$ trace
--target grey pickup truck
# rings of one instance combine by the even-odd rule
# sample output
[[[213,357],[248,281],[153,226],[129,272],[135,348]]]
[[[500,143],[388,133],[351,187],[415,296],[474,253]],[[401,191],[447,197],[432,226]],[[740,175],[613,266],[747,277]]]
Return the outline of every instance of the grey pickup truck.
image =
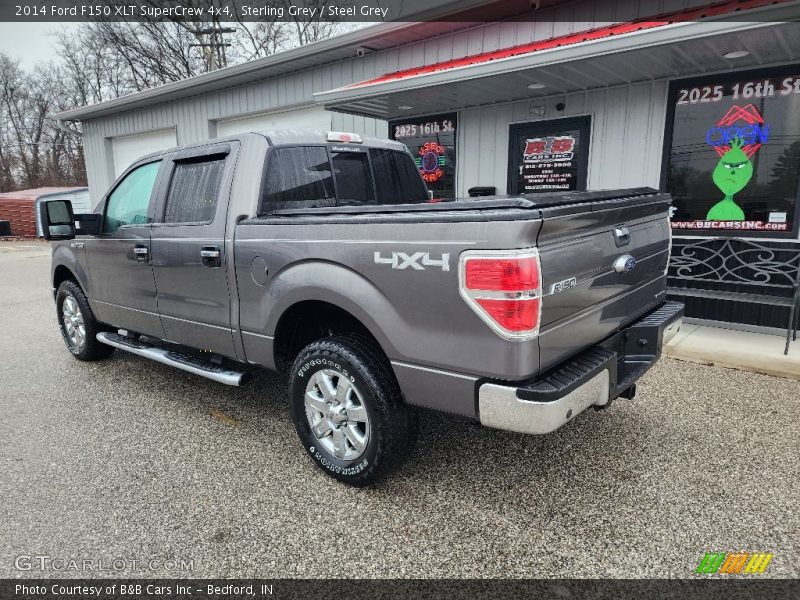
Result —
[[[287,131],[243,134],[141,157],[122,174],[91,215],[74,215],[68,201],[42,202],[38,216],[46,238],[52,240],[52,280],[59,324],[68,349],[78,360],[102,360],[118,348],[228,385],[243,385],[257,367],[288,373],[290,411],[304,450],[327,474],[352,485],[364,485],[400,463],[412,448],[421,407],[448,412],[496,428],[531,434],[551,433],[589,407],[606,408],[616,397],[633,398],[636,380],[658,359],[663,345],[681,326],[683,305],[665,301],[665,277],[670,249],[669,196],[650,189],[568,193],[432,201],[410,154],[402,144],[344,133]]]

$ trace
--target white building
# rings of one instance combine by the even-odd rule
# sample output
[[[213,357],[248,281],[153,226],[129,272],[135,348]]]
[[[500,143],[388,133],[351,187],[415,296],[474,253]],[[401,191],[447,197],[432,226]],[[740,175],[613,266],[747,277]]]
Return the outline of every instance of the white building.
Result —
[[[97,201],[132,160],[147,152],[243,131],[289,128],[331,129],[399,139],[407,142],[435,196],[464,196],[473,187],[493,188],[498,193],[529,193],[557,189],[594,189],[647,186],[669,190],[675,198],[674,233],[693,243],[698,235],[724,240],[734,235],[791,252],[779,260],[793,268],[792,248],[798,248],[798,177],[800,157],[800,22],[800,1],[625,0],[605,3],[552,1],[533,11],[508,15],[512,3],[485,2],[485,22],[460,22],[456,12],[446,22],[377,24],[342,36],[125,97],[56,115],[63,121],[82,121],[88,178],[92,200]],[[724,302],[711,308],[694,307],[709,318],[777,326],[785,317]],[[744,188],[724,191],[713,174],[739,144],[753,173]],[[475,2],[470,2],[471,19],[480,14]]]

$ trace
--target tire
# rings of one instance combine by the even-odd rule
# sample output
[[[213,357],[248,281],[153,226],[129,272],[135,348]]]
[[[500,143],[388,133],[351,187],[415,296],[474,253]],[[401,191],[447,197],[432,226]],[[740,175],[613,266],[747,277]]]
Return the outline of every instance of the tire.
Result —
[[[330,476],[354,487],[370,484],[390,472],[404,461],[413,448],[417,432],[416,412],[403,402],[398,384],[382,351],[367,339],[359,336],[335,335],[311,343],[300,352],[292,366],[289,385],[292,417],[299,437],[305,449],[317,466]]]
[[[60,284],[56,293],[56,302],[57,316],[62,336],[69,351],[78,359],[84,361],[95,361],[109,357],[115,349],[96,340],[96,334],[105,329],[95,318],[84,293],[78,284],[71,280],[66,280]]]

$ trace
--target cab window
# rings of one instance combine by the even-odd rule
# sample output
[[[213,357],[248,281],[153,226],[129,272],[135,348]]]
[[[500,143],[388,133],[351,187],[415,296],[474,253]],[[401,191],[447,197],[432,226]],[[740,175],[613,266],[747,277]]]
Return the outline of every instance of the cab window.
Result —
[[[104,223],[103,232],[107,234],[112,234],[123,225],[139,225],[148,223],[147,215],[153,189],[161,162],[154,162],[140,166],[129,173],[117,186],[108,198]]]
[[[275,148],[269,157],[263,196],[261,204],[263,212],[272,211],[287,208],[302,208],[334,206],[336,201],[333,180],[329,158],[325,147],[319,146]]]
[[[428,201],[428,195],[417,168],[412,159],[407,153],[393,150],[372,148],[370,154],[373,170],[376,180],[376,195],[380,204],[399,204],[424,203]]]
[[[332,152],[332,163],[334,175],[336,182],[338,205],[353,205],[376,204],[374,189],[367,152]]]

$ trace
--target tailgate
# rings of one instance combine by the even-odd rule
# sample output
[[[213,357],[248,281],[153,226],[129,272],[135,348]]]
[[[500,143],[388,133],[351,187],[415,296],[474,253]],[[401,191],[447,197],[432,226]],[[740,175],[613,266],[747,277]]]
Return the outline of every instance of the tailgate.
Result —
[[[606,337],[635,319],[664,300],[666,284],[665,270],[669,256],[670,234],[668,215],[670,196],[649,190],[623,190],[618,192],[582,193],[568,195],[561,204],[542,208],[543,223],[538,240],[541,262],[543,296],[540,335],[540,369],[545,370]]]

